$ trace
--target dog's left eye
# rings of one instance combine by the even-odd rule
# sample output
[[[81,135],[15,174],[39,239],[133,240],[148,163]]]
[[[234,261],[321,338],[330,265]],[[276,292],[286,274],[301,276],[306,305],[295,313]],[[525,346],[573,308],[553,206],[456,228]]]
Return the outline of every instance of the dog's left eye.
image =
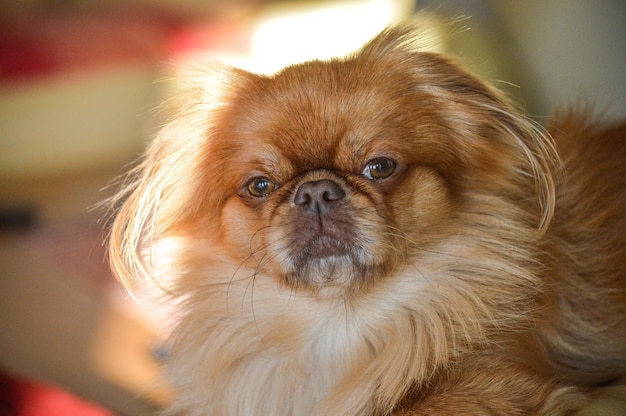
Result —
[[[376,180],[386,179],[394,173],[396,168],[396,163],[392,160],[388,158],[381,157],[370,160],[366,165],[362,172],[362,175],[369,179]]]
[[[250,194],[255,197],[260,198],[267,196],[277,189],[277,185],[269,179],[265,177],[255,177],[250,180],[247,184],[247,189]]]

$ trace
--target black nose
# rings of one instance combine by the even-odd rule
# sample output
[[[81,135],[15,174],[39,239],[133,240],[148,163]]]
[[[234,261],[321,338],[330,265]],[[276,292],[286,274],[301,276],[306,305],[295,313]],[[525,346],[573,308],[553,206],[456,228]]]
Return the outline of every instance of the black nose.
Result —
[[[345,197],[345,193],[338,183],[328,179],[306,182],[301,185],[296,192],[294,199],[295,204],[303,207],[308,211],[317,214],[325,214],[330,210],[333,202],[340,200]]]

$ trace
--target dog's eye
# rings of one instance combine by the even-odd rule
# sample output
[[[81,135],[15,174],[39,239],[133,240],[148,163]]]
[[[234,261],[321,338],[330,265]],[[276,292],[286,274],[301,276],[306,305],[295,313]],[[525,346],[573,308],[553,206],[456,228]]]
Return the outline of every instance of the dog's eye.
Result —
[[[275,184],[269,179],[265,177],[255,177],[250,180],[247,184],[247,189],[250,194],[255,197],[261,198],[267,196],[277,189],[277,185]]]
[[[396,168],[396,164],[393,160],[386,158],[381,157],[370,160],[366,165],[362,172],[362,173],[366,178],[375,180],[379,180],[387,178],[394,173]]]

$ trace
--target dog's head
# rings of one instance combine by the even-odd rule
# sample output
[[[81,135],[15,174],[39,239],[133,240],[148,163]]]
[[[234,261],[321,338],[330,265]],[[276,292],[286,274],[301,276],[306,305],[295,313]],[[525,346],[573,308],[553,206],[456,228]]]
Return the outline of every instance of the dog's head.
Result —
[[[261,76],[234,69],[197,65],[187,78],[188,87],[177,115],[161,130],[122,196],[125,200],[112,229],[111,250],[112,266],[127,285],[148,277],[160,283],[164,274],[174,281],[190,262],[220,261],[265,279],[274,279],[278,286],[323,296],[358,294],[393,276],[400,269],[419,266],[421,255],[438,251],[442,245],[465,233],[486,241],[526,238],[546,224],[552,213],[553,188],[550,171],[555,156],[550,141],[516,112],[501,94],[447,58],[418,50],[411,30],[390,28],[349,58],[306,63],[286,68],[273,76]],[[157,248],[177,239],[184,242],[163,271]],[[210,277],[227,282],[232,274]],[[480,255],[480,250],[466,250],[468,256]]]

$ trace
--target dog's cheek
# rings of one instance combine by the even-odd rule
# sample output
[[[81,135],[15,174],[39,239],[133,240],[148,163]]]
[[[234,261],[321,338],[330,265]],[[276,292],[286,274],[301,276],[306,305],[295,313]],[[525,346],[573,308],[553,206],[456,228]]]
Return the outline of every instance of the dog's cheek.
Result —
[[[219,241],[220,245],[227,251],[231,258],[235,259],[241,264],[253,254],[258,253],[263,244],[260,232],[264,227],[263,210],[251,208],[238,197],[234,196],[226,201],[221,210],[219,229],[219,235],[215,236]]]
[[[428,242],[443,238],[452,231],[451,220],[454,207],[453,199],[448,184],[445,179],[434,170],[427,167],[419,166],[413,168],[404,180],[390,196],[394,217],[398,227],[410,241],[411,245],[416,245],[421,247]]]

